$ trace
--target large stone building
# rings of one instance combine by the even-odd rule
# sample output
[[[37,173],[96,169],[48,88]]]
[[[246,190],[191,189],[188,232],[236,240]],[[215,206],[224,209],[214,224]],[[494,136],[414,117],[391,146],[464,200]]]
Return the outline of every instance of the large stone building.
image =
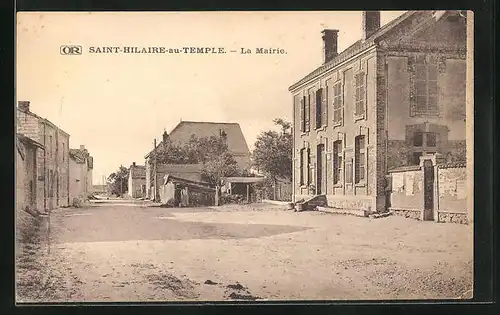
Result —
[[[89,195],[89,194],[93,193],[92,189],[93,158],[83,144],[79,149],[69,149],[70,165],[70,183],[69,187],[70,197],[70,202],[73,202],[74,198],[81,199],[86,199]]]
[[[37,208],[46,210],[69,205],[69,134],[65,132],[48,120],[38,116],[30,111],[30,101],[19,101],[17,111],[17,120],[16,125],[17,133],[43,146],[44,150],[36,150],[35,156],[36,172],[36,181],[33,182],[33,188],[36,192],[36,200],[43,200],[43,204],[37,205]]]
[[[224,135],[226,139],[229,151],[237,163],[238,166],[241,170],[250,168],[250,152],[246,141],[240,126],[238,123],[197,122],[187,121],[182,121],[168,134],[165,130],[161,142],[157,144],[157,148],[163,145],[168,141],[174,144],[187,144],[192,136],[199,138]],[[153,183],[151,176],[152,168],[150,158],[152,151],[145,156],[146,178],[147,185],[146,190],[146,195],[149,199],[150,195],[151,187]]]
[[[466,12],[457,11],[409,11],[381,27],[379,11],[367,11],[362,14],[362,38],[340,53],[337,52],[338,30],[323,30],[324,60],[322,65],[288,88],[294,96],[293,113],[294,147],[293,174],[294,200],[305,199],[314,195],[326,195],[328,206],[347,209],[368,209],[372,211],[384,211],[386,207],[385,189],[386,185],[385,176],[390,168],[419,164],[420,156],[440,152],[450,161],[465,160]]]
[[[141,165],[137,165],[134,161],[129,169],[128,188],[128,195],[133,198],[138,198],[145,197],[146,189],[146,173],[145,166]]]

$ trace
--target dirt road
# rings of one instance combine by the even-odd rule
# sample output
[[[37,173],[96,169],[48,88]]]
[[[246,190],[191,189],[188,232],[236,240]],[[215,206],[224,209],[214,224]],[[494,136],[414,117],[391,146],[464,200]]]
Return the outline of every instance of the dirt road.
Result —
[[[47,231],[43,230],[38,241],[40,245],[23,246],[25,255],[20,256],[18,266],[18,302],[49,301],[148,301],[181,300],[279,300],[299,299],[303,300],[469,298],[472,292],[472,230],[470,226],[417,221],[396,217],[372,219],[312,212],[293,213],[278,206],[260,205],[189,209],[172,209],[125,205],[104,204],[83,209],[61,209],[51,212],[50,243],[45,237]]]

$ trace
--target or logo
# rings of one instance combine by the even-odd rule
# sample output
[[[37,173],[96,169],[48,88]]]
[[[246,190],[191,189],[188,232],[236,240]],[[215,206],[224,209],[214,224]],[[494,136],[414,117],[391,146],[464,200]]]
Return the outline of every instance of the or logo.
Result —
[[[60,48],[60,54],[63,55],[81,55],[82,53],[82,47],[78,45],[62,45]]]

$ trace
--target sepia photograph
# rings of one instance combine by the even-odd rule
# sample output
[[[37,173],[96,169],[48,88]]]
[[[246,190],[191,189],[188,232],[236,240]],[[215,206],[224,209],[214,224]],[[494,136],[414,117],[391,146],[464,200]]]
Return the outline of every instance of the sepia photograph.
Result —
[[[320,301],[467,300],[474,298],[474,16],[472,11],[381,11],[20,12],[16,13],[15,188],[15,290],[16,304],[97,302]]]

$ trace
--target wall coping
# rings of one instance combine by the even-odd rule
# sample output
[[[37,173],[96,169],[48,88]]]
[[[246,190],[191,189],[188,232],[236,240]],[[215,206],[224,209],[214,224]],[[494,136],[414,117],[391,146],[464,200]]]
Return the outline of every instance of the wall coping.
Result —
[[[467,211],[463,212],[454,211],[448,210],[437,210],[438,213],[443,213],[456,214],[460,214],[467,215],[468,213]]]
[[[466,162],[462,161],[458,162],[454,162],[439,164],[438,167],[439,169],[454,168],[465,168],[466,166]]]
[[[388,171],[388,173],[400,172],[413,171],[417,171],[421,170],[421,167],[419,165],[415,165],[413,166],[406,166],[394,168]]]
[[[422,209],[414,208],[395,207],[389,207],[389,210],[394,211],[411,211],[420,212],[424,211]]]

